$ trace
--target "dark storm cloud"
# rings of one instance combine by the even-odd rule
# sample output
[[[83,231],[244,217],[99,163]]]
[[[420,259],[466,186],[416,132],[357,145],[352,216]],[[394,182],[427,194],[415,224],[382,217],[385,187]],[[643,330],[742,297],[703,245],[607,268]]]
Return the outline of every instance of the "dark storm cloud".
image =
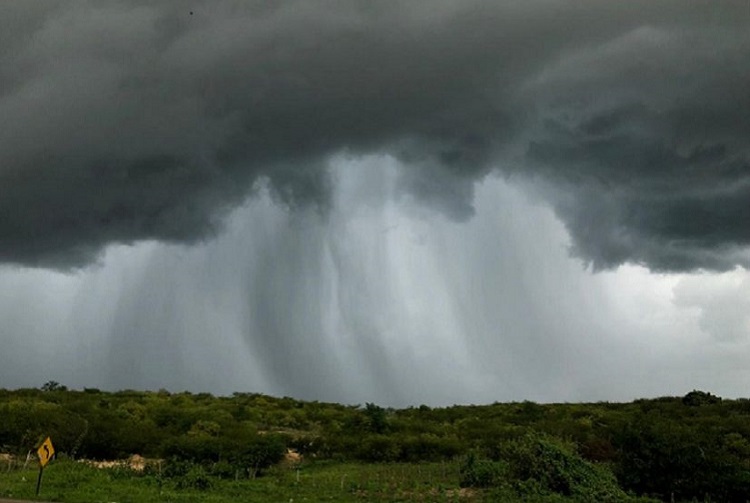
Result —
[[[459,220],[471,217],[474,183],[493,169],[537,176],[573,238],[574,251],[600,268],[632,260],[658,269],[725,268],[747,261],[748,229],[748,126],[750,66],[750,14],[744,2],[479,2],[309,2],[103,3],[7,3],[0,10],[0,261],[62,268],[86,265],[109,243],[152,239],[192,243],[220,230],[224,216],[263,181],[285,205],[327,205],[331,186],[325,161],[333,154],[390,153],[408,166],[401,180],[403,191]]]
[[[526,159],[534,170],[556,186],[551,197],[573,238],[575,252],[600,269],[629,261],[662,270],[680,270],[697,268],[730,269],[738,263],[748,265],[747,247],[750,242],[750,94],[746,83],[750,82],[750,37],[732,27],[709,25],[704,30],[643,27],[559,62],[547,71],[531,93],[542,97],[540,126],[526,149]],[[743,21],[750,27],[750,10],[745,10]]]

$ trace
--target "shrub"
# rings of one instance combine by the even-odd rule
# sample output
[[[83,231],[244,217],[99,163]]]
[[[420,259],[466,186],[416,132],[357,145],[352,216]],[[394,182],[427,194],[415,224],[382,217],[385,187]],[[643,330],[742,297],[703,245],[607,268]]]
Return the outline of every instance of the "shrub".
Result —
[[[710,392],[705,392],[697,390],[693,390],[685,395],[682,399],[682,403],[687,406],[700,406],[711,405],[719,403],[722,401],[722,398],[711,394]]]
[[[507,473],[507,464],[499,461],[493,461],[485,459],[478,459],[474,452],[470,452],[461,466],[459,472],[460,479],[459,482],[461,487],[487,488],[492,487],[498,487],[502,484]]]
[[[163,472],[163,476],[166,478],[176,478],[181,477],[187,474],[194,465],[194,463],[187,461],[175,457],[171,457],[166,463]]]
[[[211,480],[205,469],[199,465],[193,465],[185,474],[176,478],[176,489],[188,489],[207,490],[211,488]]]
[[[533,493],[546,492],[573,497],[580,501],[625,501],[629,498],[618,485],[615,477],[606,467],[588,462],[581,458],[572,445],[546,435],[530,434],[521,439],[510,443],[505,448],[505,458],[508,463],[510,476],[520,493],[533,487]]]
[[[398,460],[401,455],[401,451],[400,447],[396,441],[392,436],[376,434],[370,434],[363,438],[356,453],[358,459],[370,462],[392,462]]]
[[[277,435],[263,435],[234,448],[229,454],[228,459],[231,464],[254,477],[264,469],[281,461],[286,451],[286,445],[285,438]]]
[[[238,467],[226,461],[220,461],[212,464],[209,471],[211,475],[224,479],[234,478],[236,474],[240,471]]]

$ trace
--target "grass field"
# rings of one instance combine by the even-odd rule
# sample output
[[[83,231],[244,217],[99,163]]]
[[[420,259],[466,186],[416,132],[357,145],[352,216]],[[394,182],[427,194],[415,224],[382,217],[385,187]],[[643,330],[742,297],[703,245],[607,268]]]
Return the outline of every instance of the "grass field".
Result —
[[[35,497],[35,492],[38,470],[33,468],[0,472],[0,497],[21,499],[83,503],[106,502],[129,503],[168,502],[201,502],[216,503],[246,501],[279,503],[283,502],[420,501],[440,502],[471,501],[483,501],[481,492],[458,488],[458,465],[453,463],[409,464],[365,464],[324,462],[304,464],[297,469],[293,467],[275,467],[258,479],[224,480],[195,472],[178,478],[165,478],[156,473],[141,475],[124,468],[99,469],[68,460],[59,460],[50,464],[44,471],[40,495]]]

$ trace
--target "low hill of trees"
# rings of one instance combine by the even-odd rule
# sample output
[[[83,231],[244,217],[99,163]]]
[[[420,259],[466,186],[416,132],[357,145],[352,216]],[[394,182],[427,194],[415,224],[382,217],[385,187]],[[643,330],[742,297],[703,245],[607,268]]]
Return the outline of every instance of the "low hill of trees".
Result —
[[[309,460],[418,463],[462,459],[462,485],[490,488],[511,471],[516,479],[541,481],[560,494],[573,493],[581,480],[601,480],[602,487],[633,495],[654,497],[666,501],[750,501],[750,399],[726,400],[702,391],[693,391],[684,396],[637,400],[629,403],[541,404],[528,402],[434,408],[423,406],[395,410],[368,403],[363,406],[313,402],[248,393],[219,396],[203,393],[128,390],[109,393],[95,389],[73,390],[50,381],[39,389],[0,390],[0,451],[23,455],[36,448],[47,435],[52,437],[57,453],[70,458],[121,459],[133,454],[201,467],[208,473],[255,476],[278,461],[292,448]]]

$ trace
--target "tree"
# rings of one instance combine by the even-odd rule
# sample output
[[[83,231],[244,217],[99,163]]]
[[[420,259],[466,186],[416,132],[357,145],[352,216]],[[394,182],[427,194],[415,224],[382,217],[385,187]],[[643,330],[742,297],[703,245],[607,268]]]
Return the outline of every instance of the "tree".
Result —
[[[373,403],[367,403],[364,412],[367,419],[367,428],[373,433],[380,434],[385,433],[388,429],[388,423],[386,413],[386,411],[382,408]]]
[[[42,385],[41,390],[45,392],[66,391],[67,387],[54,380],[51,380]]]
[[[697,406],[710,405],[718,403],[722,401],[721,397],[713,395],[709,392],[705,392],[697,390],[693,390],[685,395],[682,399],[682,404],[689,406]]]

